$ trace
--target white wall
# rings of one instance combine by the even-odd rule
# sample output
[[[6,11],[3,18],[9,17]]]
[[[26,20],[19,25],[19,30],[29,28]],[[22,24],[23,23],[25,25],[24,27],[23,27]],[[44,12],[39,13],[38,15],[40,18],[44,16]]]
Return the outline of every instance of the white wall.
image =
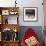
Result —
[[[20,8],[21,12],[20,10],[20,16],[19,21],[20,19],[20,25],[25,26],[25,25],[28,26],[42,26],[43,24],[43,11],[42,0],[25,0],[22,2],[20,2],[24,4],[21,4]],[[23,7],[37,7],[38,9],[38,21],[36,22],[24,22],[23,19],[23,9],[22,11]]]
[[[43,10],[42,2],[44,1],[41,0],[17,0],[17,1],[19,8],[19,12],[20,10],[19,15],[20,15],[19,18],[19,24],[22,26],[43,26],[43,17],[44,19]],[[23,19],[23,7],[37,7],[38,9],[38,21],[36,22],[24,22]],[[2,7],[6,6],[4,7],[11,6],[15,6],[15,5],[14,1],[16,0],[8,0],[10,1],[6,0],[0,0],[0,6]]]

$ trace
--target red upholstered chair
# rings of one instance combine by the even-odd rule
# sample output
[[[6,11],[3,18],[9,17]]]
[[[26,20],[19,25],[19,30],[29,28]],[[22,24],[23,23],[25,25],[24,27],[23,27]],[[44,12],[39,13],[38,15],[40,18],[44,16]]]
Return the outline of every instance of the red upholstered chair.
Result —
[[[39,41],[38,41],[36,33],[34,31],[32,28],[28,28],[27,31],[25,33],[24,37],[22,38],[21,46],[41,46],[41,44],[39,43]],[[26,40],[28,39],[30,41],[29,39],[31,38],[32,39],[33,39],[32,36],[37,39],[36,40],[37,41],[35,45],[27,45],[28,43]],[[31,41],[30,44],[31,44]],[[26,42],[25,42],[26,41]],[[27,42],[27,43],[26,42]]]

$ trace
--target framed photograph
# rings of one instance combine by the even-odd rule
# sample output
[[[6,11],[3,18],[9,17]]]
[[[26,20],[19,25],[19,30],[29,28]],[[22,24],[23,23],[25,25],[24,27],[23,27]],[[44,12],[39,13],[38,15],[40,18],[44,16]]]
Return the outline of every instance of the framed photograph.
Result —
[[[9,14],[12,15],[16,15],[18,12],[14,10],[10,10]]]
[[[9,10],[2,10],[2,15],[9,15]]]
[[[24,7],[23,11],[24,15],[23,13],[24,17],[23,15],[24,21],[37,21],[38,20],[37,16],[38,18],[38,8],[36,7]]]

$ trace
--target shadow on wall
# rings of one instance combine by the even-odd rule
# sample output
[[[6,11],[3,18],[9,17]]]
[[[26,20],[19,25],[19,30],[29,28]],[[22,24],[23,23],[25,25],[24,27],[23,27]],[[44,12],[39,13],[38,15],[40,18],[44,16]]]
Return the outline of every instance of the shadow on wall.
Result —
[[[32,28],[36,33],[40,42],[43,43],[43,31],[41,26],[21,26],[20,29],[19,35],[20,43],[22,39],[26,30],[29,28]]]

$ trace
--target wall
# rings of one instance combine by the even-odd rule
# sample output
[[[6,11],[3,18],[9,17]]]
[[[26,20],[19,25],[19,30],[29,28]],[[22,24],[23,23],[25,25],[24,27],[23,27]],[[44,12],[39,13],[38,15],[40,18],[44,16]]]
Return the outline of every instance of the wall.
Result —
[[[18,5],[16,6],[19,6],[19,12],[20,10],[19,15],[20,15],[19,18],[19,24],[22,26],[43,26],[44,22],[43,24],[43,16],[44,18],[43,13],[43,9],[42,2],[44,1],[40,0],[20,0],[22,1],[17,0]],[[37,14],[38,18],[38,21],[36,22],[24,22],[23,19],[23,7],[37,7],[38,9],[38,16]],[[10,1],[6,0],[0,0],[0,6],[4,7],[5,5],[5,7],[9,6],[7,7],[11,6],[15,6],[15,5],[14,1],[16,0],[12,1],[14,0],[8,0]]]
[[[21,6],[20,11],[20,16],[19,20],[22,20],[20,21],[20,25],[25,26],[43,26],[43,11],[42,0],[36,0],[38,1],[32,0],[24,0],[21,4],[20,8]],[[23,20],[23,9],[22,11],[23,7],[37,7],[38,9],[38,21],[36,22],[24,22]],[[32,2],[33,2],[33,3],[32,4]],[[22,5],[22,3],[23,3],[23,4]],[[21,19],[21,18],[22,18],[22,19]]]

